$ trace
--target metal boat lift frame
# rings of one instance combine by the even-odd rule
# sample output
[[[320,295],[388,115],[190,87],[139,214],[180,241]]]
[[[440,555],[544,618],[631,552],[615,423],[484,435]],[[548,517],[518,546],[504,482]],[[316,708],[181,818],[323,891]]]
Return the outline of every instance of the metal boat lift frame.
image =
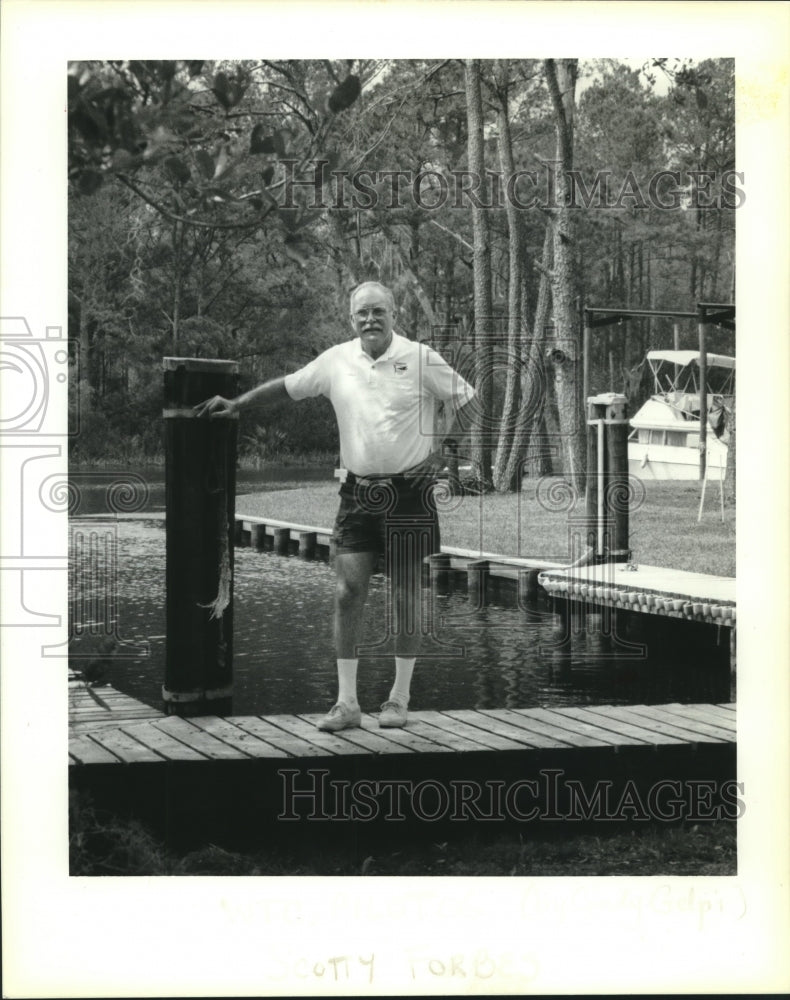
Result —
[[[700,415],[707,414],[707,365],[706,328],[711,323],[731,331],[735,331],[735,305],[723,303],[697,303],[695,312],[640,309],[628,309],[605,307],[583,307],[584,324],[583,331],[583,398],[586,402],[590,393],[589,376],[591,339],[593,330],[621,323],[626,320],[643,317],[669,317],[675,319],[696,319],[698,325],[700,385]],[[699,477],[704,483],[706,472],[707,420],[700,419],[699,453],[700,457]],[[677,327],[675,333],[675,348],[677,349]]]

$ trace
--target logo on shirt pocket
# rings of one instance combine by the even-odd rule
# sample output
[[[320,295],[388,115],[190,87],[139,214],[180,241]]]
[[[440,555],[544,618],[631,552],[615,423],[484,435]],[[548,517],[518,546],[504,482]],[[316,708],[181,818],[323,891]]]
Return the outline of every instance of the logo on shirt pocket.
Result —
[[[408,372],[408,364],[395,362],[393,364],[394,371],[396,375],[402,375]]]

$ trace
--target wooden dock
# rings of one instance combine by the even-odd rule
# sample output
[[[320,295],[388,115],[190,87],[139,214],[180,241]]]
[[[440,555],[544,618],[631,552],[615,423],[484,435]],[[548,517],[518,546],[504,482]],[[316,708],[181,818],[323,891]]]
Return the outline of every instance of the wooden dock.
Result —
[[[550,596],[656,615],[700,621],[732,628],[736,626],[736,579],[628,563],[616,563],[567,568],[548,568],[539,575],[539,583]]]
[[[518,582],[534,576],[537,584],[549,595],[648,613],[708,622],[734,628],[736,620],[736,579],[630,563],[613,563],[580,567],[570,567],[549,559],[510,556],[449,546],[441,546],[448,571],[483,578]],[[331,541],[331,529],[236,513],[236,544],[253,545],[262,550],[269,549],[285,554],[328,557]]]
[[[734,704],[603,705],[553,708],[411,711],[405,729],[381,729],[374,714],[364,714],[362,727],[329,734],[316,729],[317,714],[178,718],[166,715],[106,687],[95,690],[106,707],[99,707],[82,685],[74,685],[70,693],[69,773],[72,787],[89,790],[95,800],[144,819],[178,837],[196,837],[199,830],[215,838],[263,829],[291,836],[304,809],[322,818],[349,819],[338,814],[337,787],[364,784],[379,791],[389,784],[444,793],[461,785],[477,790],[499,783],[504,789],[538,783],[546,773],[582,784],[586,794],[603,783],[611,790],[632,787],[647,796],[658,782],[721,782],[735,780],[736,716]],[[426,828],[425,816],[396,817]],[[283,797],[290,787],[294,802],[291,817]],[[470,811],[452,820],[481,818]]]
[[[546,596],[583,602],[589,606],[610,607],[640,613],[707,623],[736,630],[737,626],[736,582],[734,578],[709,575],[632,563],[620,563],[572,567],[547,559],[509,556],[442,545],[449,572],[484,586],[486,580],[517,585],[519,596],[534,600],[541,589]],[[329,559],[332,529],[237,513],[235,524],[236,544],[310,558]],[[162,512],[148,514],[114,514],[113,519],[165,519]],[[101,519],[107,515],[84,515]]]
[[[374,714],[363,714],[363,727],[328,734],[315,728],[320,714],[180,718],[167,715],[111,688],[102,686],[90,692],[79,682],[73,682],[70,691],[70,721],[69,760],[70,765],[109,764],[187,760],[237,760],[271,758],[313,758],[352,755],[367,757],[381,754],[458,753],[481,751],[593,748],[617,750],[626,747],[736,743],[735,704],[709,705],[580,706],[555,708],[412,711],[405,729],[381,729]]]

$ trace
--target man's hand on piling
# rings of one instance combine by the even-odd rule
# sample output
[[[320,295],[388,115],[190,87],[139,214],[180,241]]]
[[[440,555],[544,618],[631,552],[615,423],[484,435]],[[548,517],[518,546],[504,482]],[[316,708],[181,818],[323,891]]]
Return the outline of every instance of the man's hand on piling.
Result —
[[[217,395],[193,407],[194,412],[196,417],[224,418],[233,416],[238,412],[239,408],[236,402]]]

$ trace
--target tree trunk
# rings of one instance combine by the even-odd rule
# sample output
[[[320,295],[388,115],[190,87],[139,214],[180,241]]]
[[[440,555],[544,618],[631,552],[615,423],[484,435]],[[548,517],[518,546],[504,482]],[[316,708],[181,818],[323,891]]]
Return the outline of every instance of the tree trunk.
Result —
[[[508,275],[507,364],[505,392],[492,478],[495,489],[501,492],[511,492],[516,489],[520,480],[518,464],[509,460],[516,441],[516,428],[520,405],[520,384],[522,376],[521,335],[523,327],[522,298],[522,285],[524,241],[522,237],[520,215],[511,199],[506,199],[506,216],[508,231],[509,270]],[[499,157],[503,177],[509,177],[516,174],[508,116],[508,60],[498,60],[495,65],[495,76],[498,102],[497,115]]]
[[[544,64],[546,78],[553,105],[556,142],[556,159],[554,173],[557,207],[552,212],[554,259],[552,286],[555,327],[555,341],[552,355],[565,472],[580,490],[583,485],[586,457],[583,411],[580,391],[582,350],[577,301],[579,283],[575,253],[573,210],[570,205],[568,173],[573,167],[574,94],[578,61],[546,59]]]
[[[473,257],[474,310],[475,319],[473,337],[475,357],[474,370],[474,382],[477,393],[471,428],[471,455],[472,475],[484,484],[491,483],[491,370],[492,346],[490,332],[493,311],[492,303],[490,239],[486,207],[472,206],[474,252]],[[464,66],[468,129],[468,170],[480,179],[480,196],[483,206],[486,200],[485,193],[487,186],[484,158],[483,119],[479,60],[466,60]]]
[[[455,258],[451,250],[450,255],[446,260],[444,267],[444,323],[448,328],[454,324],[453,316],[454,312],[453,287],[454,281]]]
[[[553,396],[548,392],[545,375],[544,352],[551,297],[549,283],[549,272],[551,267],[553,250],[553,235],[551,226],[547,224],[541,267],[541,276],[531,339],[525,336],[521,352],[524,368],[520,389],[522,403],[503,476],[504,481],[513,483],[515,489],[520,488],[521,480],[525,470],[530,442],[534,430],[538,430],[538,447],[544,448],[546,435],[540,433],[546,426],[547,411],[553,404]],[[535,456],[539,474],[542,474],[545,460],[542,456]]]
[[[172,351],[174,356],[178,354],[177,348],[179,337],[180,313],[182,286],[182,262],[184,238],[184,224],[176,221],[174,225],[173,234],[174,270],[172,330]]]

